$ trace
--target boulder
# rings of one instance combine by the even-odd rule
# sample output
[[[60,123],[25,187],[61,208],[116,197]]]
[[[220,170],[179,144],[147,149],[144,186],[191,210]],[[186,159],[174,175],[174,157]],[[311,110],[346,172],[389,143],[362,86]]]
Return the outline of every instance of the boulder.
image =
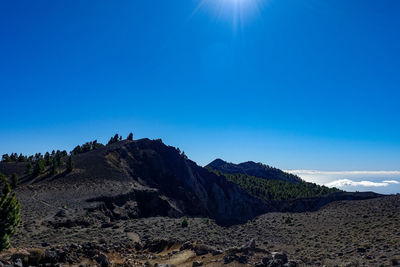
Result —
[[[54,250],[47,249],[46,251],[45,249],[45,253],[43,261],[46,263],[51,263],[53,264],[58,262],[59,258],[57,252]]]
[[[209,253],[213,253],[216,249],[210,246],[202,244],[198,244],[200,245],[196,245],[193,249],[197,256],[200,256],[205,255]]]
[[[198,267],[203,265],[203,262],[199,261],[196,261],[192,263],[192,267]]]
[[[189,241],[185,241],[187,242],[184,242],[180,249],[181,251],[184,250],[192,249],[193,248],[193,244]]]
[[[100,265],[102,267],[107,267],[111,266],[110,262],[108,258],[105,254],[100,253],[96,258],[96,260]]]
[[[14,267],[23,267],[23,264],[21,259],[16,259],[14,263],[13,264]]]
[[[275,252],[271,253],[273,260],[277,260],[282,262],[284,264],[288,262],[288,259],[286,254],[279,252]]]

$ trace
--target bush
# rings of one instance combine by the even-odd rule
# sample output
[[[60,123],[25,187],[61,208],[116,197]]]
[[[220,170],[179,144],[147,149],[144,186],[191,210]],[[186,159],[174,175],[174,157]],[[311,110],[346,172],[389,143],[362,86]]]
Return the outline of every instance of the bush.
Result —
[[[183,228],[188,227],[188,220],[186,216],[185,216],[182,221],[181,225]]]
[[[15,194],[11,192],[11,187],[6,181],[1,182],[0,209],[0,251],[1,251],[10,247],[10,237],[15,233],[16,227],[20,221],[20,203]]]
[[[40,249],[33,249],[32,251],[31,249],[28,259],[28,263],[31,265],[35,266],[39,266],[40,262],[44,259],[44,255],[45,255],[44,251]]]

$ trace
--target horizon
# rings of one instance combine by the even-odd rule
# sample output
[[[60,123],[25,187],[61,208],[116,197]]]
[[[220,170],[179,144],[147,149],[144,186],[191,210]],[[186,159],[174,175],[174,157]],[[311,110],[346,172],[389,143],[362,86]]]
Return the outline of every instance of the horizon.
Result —
[[[105,144],[116,131],[125,138],[131,130],[135,138],[162,139],[166,144],[178,147],[202,167],[217,158],[236,163],[252,160],[298,173],[310,180],[356,190],[371,189],[378,192],[400,193],[400,185],[389,181],[399,181],[400,151],[400,110],[397,103],[400,98],[398,67],[400,60],[400,38],[398,34],[400,2],[352,1],[308,1],[218,0],[213,1],[181,0],[166,3],[162,1],[122,1],[112,4],[104,0],[84,3],[73,1],[67,3],[50,1],[16,3],[7,1],[0,4],[0,33],[5,41],[0,43],[0,91],[2,99],[2,122],[0,128],[0,154],[17,152],[25,154],[42,153],[56,149],[71,151],[76,145],[96,139]],[[386,176],[378,171],[393,172]]]

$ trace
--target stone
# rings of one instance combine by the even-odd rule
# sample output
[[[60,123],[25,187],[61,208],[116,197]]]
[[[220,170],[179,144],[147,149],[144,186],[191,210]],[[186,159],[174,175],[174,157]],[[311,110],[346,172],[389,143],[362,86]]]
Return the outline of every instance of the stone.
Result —
[[[283,265],[286,267],[297,267],[297,263],[294,261],[287,261],[289,262]]]
[[[180,249],[181,251],[184,250],[192,249],[193,248],[193,244],[189,241],[185,241],[187,242],[184,242]]]
[[[23,267],[23,264],[21,259],[16,259],[13,265],[15,267]]]
[[[245,255],[242,255],[238,257],[237,260],[238,262],[242,264],[246,264],[248,261],[249,257]]]
[[[228,255],[224,256],[224,264],[228,264],[236,260],[237,258],[237,256],[235,255]]]
[[[286,254],[279,252],[273,252],[272,255],[273,260],[278,260],[282,261],[283,264],[288,262],[288,259]]]
[[[192,263],[192,267],[198,267],[203,265],[203,262],[199,261],[196,261]]]
[[[362,247],[358,247],[360,248],[357,248],[357,252],[361,253],[365,253],[366,251],[366,249]]]
[[[256,243],[254,238],[250,240],[243,248],[244,249],[249,249],[254,250],[256,247]]]
[[[100,253],[96,258],[96,260],[100,265],[102,267],[107,267],[111,266],[111,265],[108,258],[105,254]]]
[[[45,250],[44,262],[47,263],[57,263],[59,258],[57,252],[54,250],[46,249],[48,250]]]
[[[209,253],[212,253],[215,249],[211,247],[206,245],[200,244],[201,245],[196,245],[194,248],[194,250],[197,256],[200,256],[205,255]]]

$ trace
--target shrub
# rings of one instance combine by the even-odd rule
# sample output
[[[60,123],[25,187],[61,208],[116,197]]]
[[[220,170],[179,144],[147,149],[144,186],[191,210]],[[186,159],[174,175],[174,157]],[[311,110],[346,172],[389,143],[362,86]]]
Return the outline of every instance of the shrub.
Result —
[[[35,266],[39,266],[40,263],[43,259],[45,254],[43,250],[39,249],[33,249],[32,251],[31,249],[28,259],[28,263],[31,265]]]
[[[185,216],[182,221],[181,225],[183,228],[188,227],[188,220],[186,216]]]

